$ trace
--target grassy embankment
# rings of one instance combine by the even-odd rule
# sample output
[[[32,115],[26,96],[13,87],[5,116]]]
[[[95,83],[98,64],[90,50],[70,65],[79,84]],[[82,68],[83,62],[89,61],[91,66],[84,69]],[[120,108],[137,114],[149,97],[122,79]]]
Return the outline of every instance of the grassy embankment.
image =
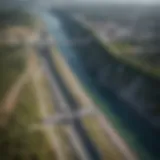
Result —
[[[121,46],[121,44],[117,46],[118,45],[112,44],[114,45],[107,46],[110,51],[111,54],[112,52],[112,55],[123,63],[125,63],[131,66],[132,67],[133,67],[140,70],[140,71],[144,73],[155,77],[160,78],[160,68],[159,66],[155,66],[149,62],[149,58],[148,60],[145,58],[140,57],[135,55],[123,54],[124,51],[124,54],[127,49],[129,50],[132,46],[126,45],[126,46],[122,44]],[[102,41],[101,43],[103,44]],[[104,47],[106,46],[105,44]]]
[[[105,50],[106,48],[107,53],[109,53],[117,59],[119,61],[128,65],[133,68],[135,68],[141,72],[145,74],[150,75],[155,77],[160,78],[160,69],[159,65],[157,66],[155,66],[149,62],[149,58],[148,60],[145,58],[141,58],[132,54],[126,54],[129,53],[131,51],[132,47],[132,45],[128,44],[119,43],[113,44],[105,44],[100,38],[91,26],[86,24],[83,24],[83,25],[93,36],[96,39],[101,43],[104,48]],[[109,49],[109,52],[108,51]]]
[[[124,128],[122,122],[113,115],[103,102],[98,99],[93,93],[91,93],[89,88],[85,84],[81,84],[76,77],[71,73],[62,57],[61,57],[59,52],[57,52],[54,48],[53,52],[53,56],[54,62],[57,66],[57,69],[61,75],[64,80],[64,81],[73,95],[80,105],[80,106],[88,108],[92,105],[96,105],[100,107],[102,111],[106,113],[108,118],[113,126],[120,135],[133,150],[138,157],[137,159],[144,159],[148,160],[152,159],[145,151],[144,149],[139,146],[135,140],[133,135],[129,131]],[[104,131],[100,126],[98,121],[97,118],[93,117],[85,117],[87,118],[83,118],[83,122],[86,127],[86,128],[92,139],[96,144],[100,150],[101,153],[104,159],[108,158],[109,159],[119,159],[123,159],[123,157],[122,152],[121,154],[119,150],[112,142],[112,141],[108,135],[108,137],[106,136]],[[90,100],[92,101],[94,102],[90,102]]]
[[[99,106],[104,113],[105,113],[112,123],[112,124],[116,129],[121,136],[134,151],[136,151],[139,158],[140,159],[142,159],[151,160],[152,158],[138,143],[135,139],[137,138],[135,137],[134,139],[134,135],[123,127],[123,124],[120,119],[116,117],[112,114],[110,110],[106,105],[110,105],[105,103],[99,99],[91,92],[89,87],[87,85],[83,84],[84,91],[85,90],[88,94],[88,96],[92,98],[97,106]],[[115,46],[111,45],[110,46],[105,44],[98,36],[94,30],[89,26],[88,25],[84,25],[85,28],[92,34],[95,39],[100,42],[107,52],[108,54],[108,49],[110,51],[109,53],[113,56],[118,60],[123,63],[125,63],[129,66],[135,68],[141,72],[142,73],[149,75],[154,76],[159,78],[160,76],[159,68],[153,68],[153,67],[146,64],[141,63],[141,61],[136,61],[138,60],[134,57],[131,58],[130,55],[126,56],[122,56],[118,51],[117,53],[117,49]],[[124,50],[124,46],[123,45],[117,46]],[[131,47],[127,45],[128,49]]]
[[[28,67],[29,58],[29,54],[24,46],[12,46],[5,44],[0,45],[0,73],[1,77],[0,82],[0,108],[1,110],[0,119],[2,123],[5,117],[8,121],[0,127],[0,159],[3,160],[48,160],[55,159],[55,155],[46,135],[44,131],[38,131],[32,132],[32,125],[38,122],[42,117],[35,90],[33,86],[32,80],[29,73],[25,82],[16,93],[16,99],[14,105],[11,104],[12,113],[8,114],[4,109],[8,106],[4,106],[4,99],[10,100],[11,97],[7,96],[12,92],[12,87],[19,81],[21,77],[26,71]],[[0,13],[0,24],[1,32],[5,28],[15,26],[22,27],[22,31],[24,27],[29,27],[30,29],[35,28],[35,19],[29,14],[17,11],[7,12]]]
[[[98,147],[103,158],[104,159],[120,159],[124,159],[123,155],[120,151],[113,143],[109,136],[106,136],[104,131],[101,127],[98,120],[95,116],[87,117],[82,119],[82,121],[88,132],[91,138],[95,143]],[[54,48],[53,51],[53,60],[57,67],[58,72],[60,73],[62,78],[63,78],[64,82],[70,91],[73,95],[76,100],[82,108],[89,108],[93,105],[95,105],[90,99],[90,94],[89,96],[85,93],[85,89],[84,86],[82,86],[76,77],[70,70],[64,59],[62,57]]]

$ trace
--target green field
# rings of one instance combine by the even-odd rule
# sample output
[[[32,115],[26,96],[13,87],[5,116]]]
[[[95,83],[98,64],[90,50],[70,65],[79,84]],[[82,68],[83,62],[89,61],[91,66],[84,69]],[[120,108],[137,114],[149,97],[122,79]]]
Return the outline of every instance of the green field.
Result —
[[[10,88],[16,81],[20,75],[24,72],[26,66],[25,61],[26,57],[25,52],[21,47],[13,47],[15,48],[7,46],[3,47],[0,47],[0,76],[1,74],[0,83],[0,101],[2,100],[6,93]]]
[[[41,117],[39,112],[39,108],[35,94],[35,91],[32,84],[32,82],[30,79],[21,89],[15,105],[13,110],[7,118],[7,123],[0,127],[0,160],[51,160],[55,159],[55,155],[49,143],[45,133],[42,131],[38,131],[32,132],[32,125],[39,122]],[[26,48],[22,46],[18,46],[0,45],[0,77],[1,75],[0,82],[0,104],[3,104],[2,101],[15,83],[19,80],[19,77],[25,73],[28,65],[28,56]],[[16,11],[11,12],[0,12],[0,27],[2,32],[5,27],[20,26],[31,27],[36,26],[35,22],[33,23],[34,18],[30,15],[22,12]],[[0,112],[0,121],[7,116],[2,112]],[[0,106],[0,110],[3,106]]]
[[[31,83],[29,83],[24,86],[14,111],[10,118],[9,122],[8,123],[5,127],[0,129],[0,159],[3,160],[9,160],[13,159],[24,160],[50,160],[55,158],[46,138],[42,131],[38,131],[32,132],[32,127],[35,123],[39,122],[40,118],[38,110],[39,110]]]

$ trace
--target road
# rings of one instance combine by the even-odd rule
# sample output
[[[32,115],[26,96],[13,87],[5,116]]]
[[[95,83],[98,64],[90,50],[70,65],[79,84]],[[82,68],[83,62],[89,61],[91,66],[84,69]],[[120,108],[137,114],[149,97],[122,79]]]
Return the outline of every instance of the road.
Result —
[[[78,109],[78,105],[70,93],[65,86],[62,80],[57,72],[52,60],[52,58],[48,49],[45,48],[40,51],[43,58],[44,58],[44,62],[46,67],[46,71],[50,80],[51,87],[54,95],[53,94],[54,99],[56,95],[56,100],[57,106],[56,108],[57,112],[62,112],[68,114],[72,114],[71,112],[76,110]],[[67,131],[71,139],[70,139],[77,152],[81,158],[81,159],[86,160],[97,160],[101,159],[100,155],[98,151],[93,143],[90,139],[83,126],[79,119],[74,119],[74,120],[70,122],[67,128]]]

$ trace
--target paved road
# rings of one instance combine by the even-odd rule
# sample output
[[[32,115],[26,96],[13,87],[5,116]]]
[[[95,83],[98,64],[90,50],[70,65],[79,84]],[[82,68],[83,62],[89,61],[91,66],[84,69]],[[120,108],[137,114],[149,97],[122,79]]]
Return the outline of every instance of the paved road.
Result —
[[[52,58],[48,50],[44,48],[44,49],[41,50],[42,55],[45,60],[47,68],[49,69],[50,74],[50,78],[52,85],[51,84],[54,94],[56,90],[57,100],[57,107],[58,112],[62,112],[67,114],[71,114],[71,111],[74,111],[78,109],[78,105],[70,93],[67,89],[62,80],[57,72],[54,64],[53,63]],[[97,160],[101,159],[100,155],[96,147],[90,139],[83,126],[79,119],[75,119],[69,123],[71,124],[67,131],[72,138],[71,140],[76,149],[83,160]],[[60,91],[61,89],[61,93]]]

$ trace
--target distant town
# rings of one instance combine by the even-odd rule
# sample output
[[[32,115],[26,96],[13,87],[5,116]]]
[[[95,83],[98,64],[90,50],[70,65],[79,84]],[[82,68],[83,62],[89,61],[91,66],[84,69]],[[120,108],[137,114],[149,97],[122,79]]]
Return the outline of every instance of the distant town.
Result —
[[[107,11],[100,15],[97,12],[81,14],[76,14],[76,19],[79,20],[86,25],[91,28],[95,33],[104,43],[109,45],[111,46],[120,53],[125,55],[129,55],[138,56],[143,59],[148,60],[148,58],[151,63],[158,65],[160,61],[159,50],[160,52],[160,29],[159,18],[160,20],[159,7],[152,7],[135,9],[137,8],[133,9],[129,12],[122,8],[117,11],[116,13],[112,11]],[[110,14],[113,13],[115,14]]]

